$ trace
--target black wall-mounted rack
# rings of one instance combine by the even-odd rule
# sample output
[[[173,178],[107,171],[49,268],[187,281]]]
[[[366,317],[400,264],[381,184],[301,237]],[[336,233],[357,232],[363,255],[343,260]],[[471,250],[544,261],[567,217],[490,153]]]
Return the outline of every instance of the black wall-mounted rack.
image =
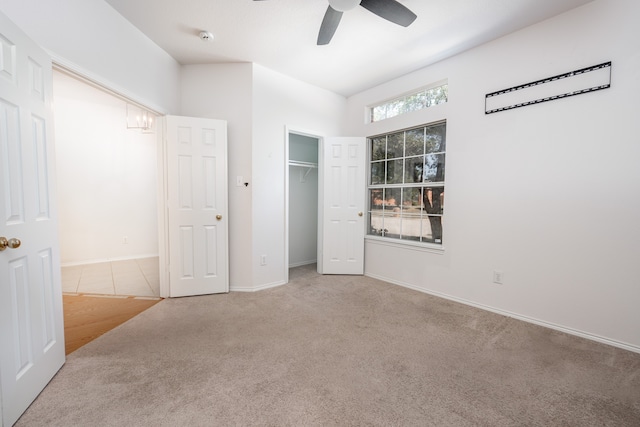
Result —
[[[520,85],[490,93],[485,95],[485,114],[490,114],[554,100],[596,91],[609,88],[611,84],[611,69],[612,63],[610,61],[604,63],[561,74],[551,77]],[[554,94],[506,105],[493,108],[489,108],[488,103],[492,103],[497,97],[512,94],[515,92],[558,81],[568,79],[588,73],[604,69],[608,68],[609,72],[606,75],[606,81],[599,82],[599,84],[587,87]]]

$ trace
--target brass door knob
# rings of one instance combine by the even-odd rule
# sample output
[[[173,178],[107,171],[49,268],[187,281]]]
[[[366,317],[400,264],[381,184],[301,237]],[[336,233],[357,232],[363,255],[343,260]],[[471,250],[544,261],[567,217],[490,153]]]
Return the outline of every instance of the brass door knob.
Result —
[[[358,216],[361,217],[363,216],[363,212],[358,212]]]
[[[17,248],[21,245],[21,241],[20,240],[16,238],[12,238],[8,239],[5,237],[0,237],[0,251],[4,251],[7,247],[13,249]]]
[[[222,218],[222,215],[218,214],[217,216],[216,214],[216,219],[219,220],[223,219]]]

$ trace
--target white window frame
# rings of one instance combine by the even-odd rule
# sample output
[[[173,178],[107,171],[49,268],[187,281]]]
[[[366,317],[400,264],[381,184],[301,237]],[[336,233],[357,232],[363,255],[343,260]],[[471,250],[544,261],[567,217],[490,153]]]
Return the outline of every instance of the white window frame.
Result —
[[[367,196],[368,203],[367,208],[367,230],[365,238],[377,244],[380,244],[397,247],[411,247],[416,250],[440,253],[444,252],[444,241],[446,237],[445,223],[441,222],[442,232],[442,243],[437,243],[422,241],[417,241],[409,239],[403,239],[399,237],[390,237],[371,233],[372,229],[371,224],[374,211],[372,207],[372,190],[381,189],[406,188],[442,188],[444,193],[446,174],[442,181],[423,181],[416,183],[405,183],[403,178],[402,183],[390,184],[386,183],[378,184],[372,184],[372,163],[382,162],[379,160],[372,160],[373,155],[372,148],[374,139],[403,132],[405,136],[407,131],[434,126],[445,125],[445,139],[447,122],[446,120],[440,120],[416,126],[387,132],[381,134],[371,136],[367,138]],[[423,219],[432,216],[438,216],[444,219],[444,207],[441,214],[425,213],[422,208],[420,218]],[[445,170],[446,172],[446,142],[444,151],[425,153],[421,154],[443,155]],[[407,157],[406,146],[403,142],[402,160],[410,159],[412,156]],[[387,155],[389,147],[385,145],[385,156],[386,160],[382,163],[388,162]],[[387,174],[385,169],[384,175],[386,178]],[[405,173],[403,165],[403,175]],[[393,158],[398,159],[397,155]]]

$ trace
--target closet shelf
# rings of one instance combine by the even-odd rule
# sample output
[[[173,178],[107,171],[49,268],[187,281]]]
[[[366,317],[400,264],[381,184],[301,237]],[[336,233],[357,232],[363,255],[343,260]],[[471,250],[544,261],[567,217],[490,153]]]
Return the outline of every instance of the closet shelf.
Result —
[[[289,165],[291,166],[305,168],[307,169],[303,176],[302,172],[300,178],[300,182],[305,182],[306,178],[312,169],[317,169],[318,167],[317,163],[299,161],[291,160],[289,160]]]
[[[289,163],[290,166],[304,167],[309,168],[317,168],[318,166],[316,163],[290,160]]]

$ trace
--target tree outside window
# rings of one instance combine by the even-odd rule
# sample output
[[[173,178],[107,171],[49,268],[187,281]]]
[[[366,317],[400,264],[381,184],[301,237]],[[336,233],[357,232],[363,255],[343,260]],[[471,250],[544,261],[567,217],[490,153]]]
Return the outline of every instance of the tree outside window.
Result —
[[[422,109],[445,103],[448,101],[448,83],[443,85],[421,90],[371,107],[371,113],[370,118],[372,122],[375,122]]]

